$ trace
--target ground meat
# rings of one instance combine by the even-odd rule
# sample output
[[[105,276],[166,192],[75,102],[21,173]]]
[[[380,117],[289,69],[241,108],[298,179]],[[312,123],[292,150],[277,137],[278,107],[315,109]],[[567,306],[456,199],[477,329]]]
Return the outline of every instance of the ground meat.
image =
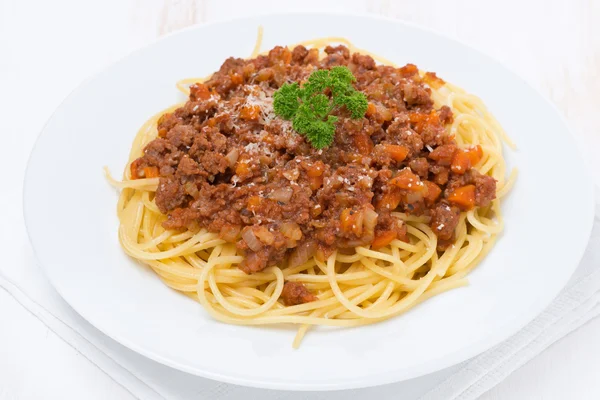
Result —
[[[163,224],[164,229],[180,230],[185,229],[196,230],[198,226],[197,220],[202,217],[201,213],[195,209],[191,208],[176,208],[168,215],[168,219]]]
[[[446,130],[441,124],[430,124],[423,125],[420,135],[425,145],[430,147],[434,147],[439,146],[444,144],[448,138]]]
[[[471,169],[462,175],[453,175],[449,181],[446,188],[446,193],[450,193],[455,190],[463,186],[470,185],[475,185],[475,202],[476,206],[483,207],[488,206],[496,196],[496,180],[492,177],[482,174],[475,170]]]
[[[310,66],[315,65],[318,63],[319,59],[319,50],[315,48],[311,48],[303,61],[305,65],[309,65]]]
[[[308,54],[308,51],[304,46],[300,45],[294,48],[292,52],[292,58],[293,62],[300,64]]]
[[[429,153],[429,158],[437,162],[438,165],[445,166],[450,166],[457,148],[456,144],[448,144],[437,147]]]
[[[219,153],[211,151],[207,151],[200,157],[200,162],[204,170],[208,172],[209,174],[214,175],[225,172],[229,164],[227,160],[224,156]]]
[[[430,225],[432,229],[441,240],[449,240],[453,237],[455,230],[460,218],[460,210],[458,207],[452,206],[447,203],[438,203],[431,213],[431,220]]]
[[[318,300],[318,298],[307,289],[302,283],[289,281],[284,284],[283,290],[281,294],[281,298],[284,304],[288,306],[302,304],[313,301]]]
[[[404,100],[408,106],[431,106],[433,102],[430,95],[430,90],[423,86],[416,83],[412,81],[408,81],[401,86],[404,94]]]
[[[472,177],[472,180],[476,187],[475,194],[475,204],[480,207],[484,207],[489,205],[492,200],[496,198],[496,180],[489,176],[480,174],[477,170],[471,170],[470,173]]]
[[[248,243],[242,240],[237,243],[237,248],[247,254],[243,261],[239,266],[241,270],[249,274],[254,272],[258,272],[271,265],[276,265],[282,262],[286,253],[286,243],[282,234],[278,232],[274,236],[273,241],[269,246],[264,243],[261,244],[259,249],[251,251],[250,252]],[[253,227],[252,229],[256,231]]]
[[[386,131],[389,140],[405,146],[410,150],[409,157],[420,152],[424,148],[424,143],[420,135],[409,127],[405,114],[401,114],[394,119]]]
[[[196,175],[206,175],[206,173],[201,169],[199,164],[188,156],[184,156],[179,163],[177,170],[178,174],[185,176]]]
[[[430,165],[429,169],[430,171],[433,175],[433,182],[439,185],[445,185],[448,181],[450,171],[448,167],[447,166],[435,165]]]
[[[339,54],[345,58],[345,59],[349,59],[350,57],[350,52],[348,48],[342,45],[337,45],[339,46],[327,46],[323,51],[329,55],[335,54]]]
[[[397,236],[394,237],[402,241],[408,241],[407,229],[407,225],[401,220],[396,217],[391,215],[390,211],[380,211],[375,232],[375,236],[378,236],[384,232],[394,231]]]
[[[426,180],[429,174],[429,164],[426,158],[422,157],[418,157],[410,161],[409,165],[413,172],[414,172],[422,178]]]
[[[150,142],[144,149],[144,159],[148,165],[157,166],[159,167],[165,165],[174,166],[178,164],[180,156],[182,155],[170,142],[162,138],[158,138]]]
[[[354,53],[352,56],[352,62],[357,65],[361,67],[366,69],[371,70],[375,69],[376,65],[374,60],[371,56],[367,55],[362,55],[358,53]]]
[[[171,129],[167,131],[166,137],[173,146],[177,148],[185,147],[189,148],[192,144],[194,140],[196,134],[196,130],[192,126],[188,125],[176,125]]]
[[[174,113],[167,113],[162,115],[157,124],[157,129],[159,137],[164,137],[168,131],[182,121],[181,118],[177,117]]]
[[[156,191],[155,202],[160,211],[165,214],[184,204],[186,200],[186,194],[183,187],[177,179],[169,178],[161,178],[159,182],[158,190]]]
[[[320,61],[321,66],[328,68],[335,66],[343,65],[347,65],[350,57],[349,49],[342,45],[333,47],[328,45],[324,50],[328,55]]]
[[[439,118],[443,125],[444,124],[448,124],[453,122],[453,114],[451,109],[447,106],[442,106],[439,111]]]
[[[351,52],[344,46],[326,47],[326,56],[319,61],[319,50],[297,46],[292,50],[278,46],[265,55],[249,60],[229,58],[208,81],[191,85],[189,101],[173,112],[164,114],[157,123],[158,137],[145,146],[143,156],[130,163],[132,179],[160,177],[154,203],[167,216],[162,226],[167,229],[197,231],[203,228],[234,244],[245,257],[239,269],[252,274],[271,266],[300,261],[318,250],[321,255],[331,254],[334,250],[386,243],[394,239],[407,240],[407,226],[392,211],[431,217],[431,227],[438,237],[438,248],[443,249],[452,244],[460,215],[459,207],[449,201],[453,191],[468,184],[475,187],[475,206],[487,206],[495,198],[496,181],[471,168],[456,175],[450,167],[459,146],[447,132],[453,117],[450,107],[434,109],[430,88],[438,89],[444,82],[432,74],[420,75],[416,66],[409,64],[400,68],[379,65],[369,56]],[[292,123],[276,116],[273,110],[273,93],[285,82],[304,81],[315,69],[346,65],[356,77],[355,88],[363,92],[370,103],[364,118],[352,120],[344,107],[332,111],[337,118],[334,144],[318,151],[293,129]],[[299,304],[317,299],[304,286],[288,281],[281,296],[285,304]]]

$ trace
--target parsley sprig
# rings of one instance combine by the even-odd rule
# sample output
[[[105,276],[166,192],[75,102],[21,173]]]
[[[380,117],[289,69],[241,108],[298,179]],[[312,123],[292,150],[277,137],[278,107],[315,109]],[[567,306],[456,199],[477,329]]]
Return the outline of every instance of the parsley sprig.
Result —
[[[292,120],[292,126],[295,131],[306,136],[307,140],[317,149],[321,149],[330,145],[333,141],[335,133],[335,125],[339,118],[331,113],[343,106],[347,109],[352,119],[359,119],[363,117],[367,109],[368,104],[366,96],[362,93],[354,89],[352,84],[356,79],[348,68],[343,66],[337,66],[329,70],[318,70],[312,73],[306,82],[301,86],[296,82],[283,84],[279,90],[274,93],[274,110],[276,114],[287,120]]]

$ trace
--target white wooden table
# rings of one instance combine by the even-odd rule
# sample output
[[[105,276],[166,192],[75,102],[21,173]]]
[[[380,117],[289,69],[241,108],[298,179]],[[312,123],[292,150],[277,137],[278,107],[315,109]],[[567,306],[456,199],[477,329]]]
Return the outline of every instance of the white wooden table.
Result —
[[[106,0],[88,3],[76,0],[0,0],[0,147],[2,151],[0,163],[3,179],[0,197],[0,229],[20,238],[2,251],[29,251],[24,238],[20,205],[23,174],[29,152],[42,125],[62,99],[88,75],[159,36],[196,23],[260,13],[296,10],[339,10],[349,12],[370,12],[415,22],[457,38],[499,59],[548,96],[564,113],[575,130],[579,132],[579,141],[584,155],[600,184],[600,74],[600,1],[478,1],[304,0],[300,3],[275,0],[196,0]],[[131,395],[115,383],[31,315],[4,291],[0,290],[0,399],[76,398],[89,399],[132,399]],[[600,399],[600,320],[595,320],[561,341],[515,373],[483,397],[487,399]],[[402,37],[396,45],[402,46]]]

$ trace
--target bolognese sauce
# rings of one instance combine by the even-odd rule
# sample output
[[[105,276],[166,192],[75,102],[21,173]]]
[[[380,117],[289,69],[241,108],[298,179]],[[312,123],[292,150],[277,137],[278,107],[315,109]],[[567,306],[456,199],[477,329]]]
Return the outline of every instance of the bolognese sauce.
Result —
[[[162,225],[167,229],[197,231],[202,228],[218,233],[222,239],[234,243],[245,257],[239,268],[248,274],[287,261],[288,266],[300,265],[316,255],[324,258],[333,251],[365,246],[378,249],[395,240],[407,241],[406,225],[393,211],[428,216],[440,250],[452,245],[461,211],[488,206],[496,195],[496,180],[472,168],[484,157],[481,146],[461,148],[447,130],[454,117],[449,106],[435,109],[430,90],[445,83],[433,73],[419,74],[417,67],[411,64],[398,68],[378,64],[369,56],[351,52],[345,46],[327,47],[322,59],[318,50],[297,46],[293,50],[277,46],[267,54],[250,59],[229,58],[209,80],[191,86],[189,100],[181,107],[162,116],[158,123],[158,137],[144,148],[144,154],[131,164],[131,179],[160,177],[155,199],[156,206],[167,218]],[[292,128],[292,123],[277,116],[273,109],[273,95],[284,83],[305,81],[314,71],[345,65],[355,77],[354,88],[367,96],[368,106],[364,118],[352,119],[344,107],[334,110],[337,121],[333,144],[318,150]],[[314,296],[298,284],[285,287],[286,304],[297,304],[312,300]]]

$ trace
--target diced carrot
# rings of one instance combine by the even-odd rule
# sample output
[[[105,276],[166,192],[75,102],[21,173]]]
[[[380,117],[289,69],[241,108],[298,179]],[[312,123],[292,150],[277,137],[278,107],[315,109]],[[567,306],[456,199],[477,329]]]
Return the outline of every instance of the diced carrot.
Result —
[[[438,111],[433,110],[428,114],[413,112],[409,113],[408,118],[409,116],[409,121],[417,132],[421,132],[428,126],[433,126],[440,125],[440,121]]]
[[[362,132],[355,135],[354,136],[354,142],[360,154],[365,155],[366,155],[370,154],[373,148],[373,143],[371,139],[366,133]]]
[[[370,102],[369,101],[368,106],[366,112],[366,116],[373,116],[376,114],[377,110],[377,109],[374,103]]]
[[[286,46],[283,51],[281,56],[281,60],[285,65],[289,65],[291,63],[292,57],[292,53]]]
[[[250,105],[246,104],[241,108],[240,113],[240,118],[244,119],[245,120],[250,120],[254,121],[258,120],[260,113],[260,107],[257,105]]]
[[[356,153],[348,153],[346,154],[347,160],[347,162],[350,162],[361,163],[364,157],[363,155]]]
[[[416,65],[412,64],[406,64],[406,65],[400,68],[399,69],[400,74],[404,76],[410,76],[414,75],[418,73],[418,69]]]
[[[160,177],[159,176],[159,170],[157,167],[153,166],[149,167],[146,167],[143,169],[145,177],[148,178]]]
[[[448,201],[456,205],[464,210],[468,210],[474,207],[475,203],[475,185],[467,185],[458,188],[451,193],[448,197]]]
[[[423,77],[423,81],[428,84],[431,88],[437,89],[444,85],[445,81],[438,77],[437,77],[436,73],[432,72],[426,72]]]
[[[206,99],[210,98],[211,94],[208,88],[205,84],[201,83],[195,83],[190,86],[190,97],[194,99],[201,99],[206,100]]]
[[[479,145],[475,145],[477,146],[474,146],[464,150],[467,155],[469,158],[471,165],[472,166],[473,166],[479,162],[483,157],[483,151],[481,146]]]
[[[314,191],[318,189],[322,186],[323,180],[323,176],[311,176],[309,175],[308,177],[309,185],[312,191]]]
[[[350,232],[352,229],[352,225],[354,220],[353,215],[354,211],[350,208],[346,208],[341,212],[340,217],[340,228],[342,232]]]
[[[434,203],[440,195],[441,191],[440,187],[436,184],[430,181],[425,180],[423,182],[427,190],[427,192],[425,196],[425,199],[430,203]]]
[[[397,208],[401,200],[402,196],[400,192],[396,190],[392,190],[392,191],[385,193],[379,200],[376,205],[378,209],[384,209],[393,210]]]
[[[470,157],[466,152],[462,151],[457,151],[454,155],[452,160],[451,169],[453,173],[462,175],[470,169],[471,165]]]
[[[131,179],[138,179],[140,178],[139,173],[139,165],[141,162],[141,158],[139,158],[135,160],[130,164],[130,171]]]
[[[408,114],[409,122],[413,124],[417,124],[421,123],[426,120],[427,116],[427,114],[416,112],[411,112]]]
[[[307,175],[310,177],[314,177],[321,176],[323,173],[325,166],[323,162],[321,161],[316,161],[315,163],[307,167]]]
[[[272,134],[267,132],[266,134],[262,133],[260,137],[260,140],[265,143],[270,144],[274,144],[275,140],[275,136]],[[265,132],[267,131],[262,131]]]
[[[385,106],[383,104],[370,102],[367,107],[366,116],[371,117],[380,122],[391,121],[393,117],[392,112]],[[372,98],[383,97],[383,92],[377,97],[376,92],[372,92],[368,95]]]
[[[278,46],[268,52],[268,58],[271,64],[277,66],[282,63],[285,64],[290,64],[292,58],[292,54],[290,50],[286,47],[280,47]]]
[[[249,176],[252,175],[250,164],[243,161],[247,161],[246,160],[242,158],[240,159],[239,159],[235,169],[236,175],[237,175],[241,178],[244,178]]]
[[[399,172],[397,176],[393,178],[389,181],[390,184],[399,188],[407,190],[416,192],[424,190],[424,186],[417,175],[413,173],[410,169],[406,168]]]
[[[168,129],[160,126],[165,122],[166,118],[171,117],[173,113],[166,113],[160,116],[157,122],[157,132],[159,137],[166,137],[167,132],[168,134]]]
[[[395,239],[397,238],[397,234],[395,231],[389,230],[388,231],[384,231],[378,234],[373,241],[371,245],[372,250],[376,250],[382,247],[385,247]]]
[[[361,236],[363,231],[363,224],[364,216],[362,210],[358,211],[351,208],[345,208],[340,215],[340,228],[342,232],[348,233],[352,232],[357,236]]]
[[[394,161],[400,162],[404,160],[408,154],[409,150],[407,147],[400,145],[395,145],[387,144],[385,145],[384,146],[385,150]]]
[[[251,211],[256,210],[261,203],[262,202],[262,198],[259,196],[255,196],[250,196],[248,199],[247,204],[247,208]]]
[[[311,208],[310,212],[312,217],[315,218],[322,214],[323,209],[321,205],[320,204],[316,204]]]
[[[239,85],[243,83],[244,81],[242,76],[236,73],[232,73],[231,75],[230,73],[230,78],[233,84]]]

